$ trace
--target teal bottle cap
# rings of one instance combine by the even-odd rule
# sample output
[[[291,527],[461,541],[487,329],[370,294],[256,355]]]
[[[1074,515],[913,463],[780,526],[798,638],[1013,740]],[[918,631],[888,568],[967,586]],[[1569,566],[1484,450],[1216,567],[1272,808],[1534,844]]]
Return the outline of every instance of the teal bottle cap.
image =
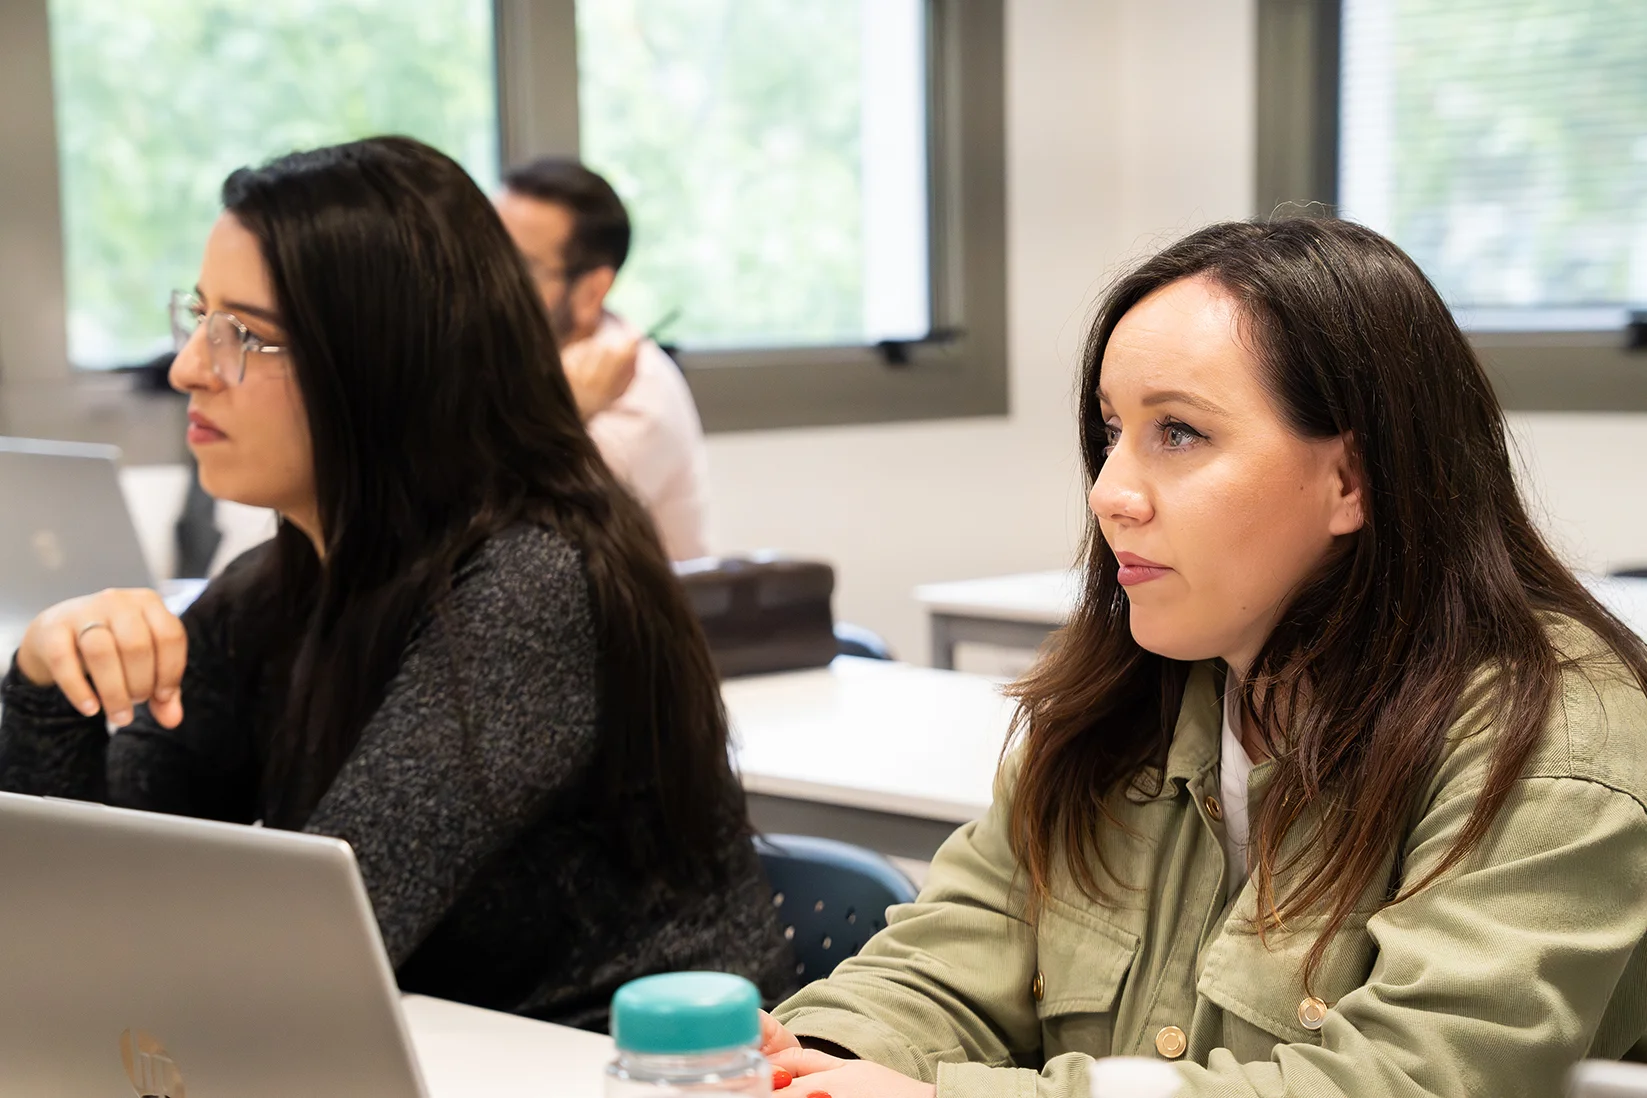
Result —
[[[618,1049],[631,1052],[662,1054],[690,1054],[758,1044],[760,1036],[760,995],[754,984],[740,976],[713,972],[678,972],[641,977],[621,986],[612,999],[610,1032]]]

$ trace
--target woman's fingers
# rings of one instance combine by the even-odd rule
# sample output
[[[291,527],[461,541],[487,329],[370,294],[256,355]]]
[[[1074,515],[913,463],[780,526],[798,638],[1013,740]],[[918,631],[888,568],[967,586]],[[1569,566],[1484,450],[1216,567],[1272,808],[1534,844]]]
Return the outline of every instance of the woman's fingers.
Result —
[[[768,1059],[774,1067],[780,1068],[797,1078],[842,1067],[850,1062],[818,1050],[796,1046],[767,1054]]]
[[[761,1052],[769,1057],[775,1053],[785,1049],[798,1048],[800,1043],[783,1025],[775,1020],[769,1013],[762,1011],[760,1015],[761,1029]]]
[[[84,715],[91,716],[99,712],[103,706],[86,675],[73,628],[67,621],[37,622],[31,631],[35,636],[26,639],[24,649],[18,654],[19,669],[34,685],[45,685],[54,681],[71,704]],[[25,652],[43,668],[37,672],[29,670],[30,663],[25,663]]]
[[[108,630],[114,637],[120,660],[129,702],[134,705],[147,700],[153,694],[156,662],[153,635],[141,604],[136,599],[110,599],[106,617]]]
[[[153,689],[149,696],[150,712],[163,727],[176,727],[182,718],[181,686],[187,663],[187,635],[181,621],[166,608],[157,596],[146,604],[143,612],[154,644],[154,674]]]
[[[111,627],[96,618],[75,630],[81,661],[90,677],[107,720],[115,726],[124,726],[132,721],[132,702],[125,678],[125,671],[117,638]]]
[[[935,1085],[907,1077],[889,1068],[868,1061],[844,1061],[830,1057],[836,1061],[834,1065],[803,1078],[798,1076],[785,1096],[793,1095],[797,1098],[816,1098],[819,1094],[829,1098],[935,1098]]]

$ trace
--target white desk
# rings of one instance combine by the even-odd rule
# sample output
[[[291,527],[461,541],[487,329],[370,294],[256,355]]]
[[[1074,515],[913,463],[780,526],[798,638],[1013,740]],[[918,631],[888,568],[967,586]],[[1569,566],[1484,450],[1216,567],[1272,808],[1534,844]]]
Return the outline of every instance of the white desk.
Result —
[[[722,684],[739,765],[755,823],[763,831],[814,834],[856,842],[890,854],[927,860],[956,825],[981,816],[990,803],[993,778],[1014,709],[994,679],[885,661],[839,657],[828,668],[731,679]]]
[[[956,644],[966,642],[1028,648],[1038,648],[1048,634],[1066,621],[1076,602],[1079,586],[1079,574],[1068,569],[917,586],[914,598],[926,606],[929,616],[933,665],[939,668],[954,668]]]
[[[914,597],[928,608],[931,628],[934,666],[953,667],[956,642],[988,643],[1014,647],[1038,648],[1048,634],[1066,621],[1079,595],[1079,573],[1072,571],[1050,571],[926,585],[916,588]],[[1647,579],[1580,574],[1580,578],[1604,605],[1641,636],[1647,639]]]
[[[403,1009],[430,1098],[601,1098],[604,1092],[604,1071],[614,1054],[610,1037],[418,995],[403,998]]]

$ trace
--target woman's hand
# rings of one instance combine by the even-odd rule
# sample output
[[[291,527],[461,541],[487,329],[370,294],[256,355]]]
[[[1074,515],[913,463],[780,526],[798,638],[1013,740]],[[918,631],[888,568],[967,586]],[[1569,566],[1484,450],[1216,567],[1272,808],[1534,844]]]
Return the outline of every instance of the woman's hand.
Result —
[[[37,687],[55,683],[72,705],[88,717],[102,710],[115,727],[132,723],[136,704],[147,702],[156,721],[168,729],[182,722],[181,683],[187,661],[187,635],[181,621],[167,609],[156,591],[126,588],[68,600],[44,611],[29,625],[17,654],[18,670]]]
[[[761,1032],[761,1053],[770,1059],[775,1055],[789,1049],[800,1049],[799,1041],[780,1023],[763,1010],[760,1014]]]
[[[935,1085],[908,1078],[889,1068],[863,1060],[845,1060],[817,1050],[801,1048],[797,1045],[767,1054],[775,1068],[787,1071],[795,1078],[788,1092],[795,1098],[807,1098],[820,1092],[831,1098],[936,1098]],[[766,1033],[763,1018],[763,1045]],[[790,1041],[796,1040],[784,1031]]]

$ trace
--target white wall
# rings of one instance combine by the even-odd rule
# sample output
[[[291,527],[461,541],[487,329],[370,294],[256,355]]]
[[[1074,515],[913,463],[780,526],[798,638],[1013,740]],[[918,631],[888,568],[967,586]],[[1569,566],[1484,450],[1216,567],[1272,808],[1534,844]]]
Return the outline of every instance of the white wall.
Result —
[[[1597,572],[1627,565],[1647,566],[1647,414],[1522,413],[1510,416],[1512,441],[1522,468],[1522,484],[1532,510],[1556,548],[1573,567]]]
[[[770,546],[818,556],[837,566],[837,616],[881,631],[903,659],[927,659],[926,626],[910,590],[919,583],[1063,566],[1072,559],[1082,528],[1085,489],[1076,459],[1073,396],[1077,357],[1091,307],[1119,263],[1208,220],[1246,216],[1253,202],[1253,83],[1252,0],[1008,0],[1006,37],[1010,416],[997,419],[716,436],[709,444],[718,547]]]

